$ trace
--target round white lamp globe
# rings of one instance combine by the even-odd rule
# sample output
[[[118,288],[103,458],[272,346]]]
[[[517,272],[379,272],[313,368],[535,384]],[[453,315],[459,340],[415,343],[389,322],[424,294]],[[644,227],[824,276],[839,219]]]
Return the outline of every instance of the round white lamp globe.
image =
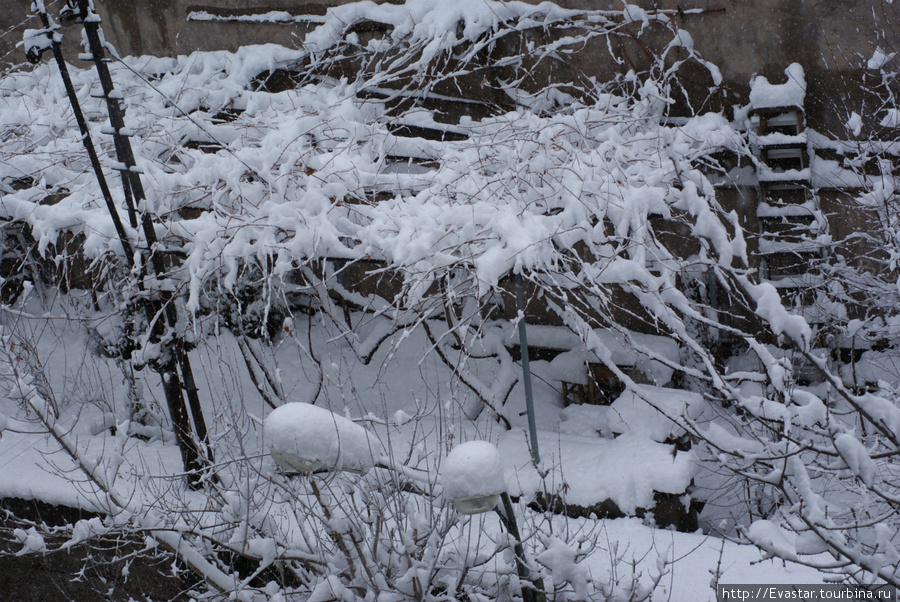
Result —
[[[456,446],[444,460],[441,471],[441,480],[444,496],[452,501],[457,511],[463,514],[475,514],[489,511],[496,507],[499,502],[500,496],[506,489],[505,480],[499,450],[492,444],[485,441],[470,441]]]
[[[366,429],[346,418],[323,408],[304,403],[288,403],[272,411],[266,419],[264,425],[265,436],[273,459],[280,466],[304,472],[319,470],[339,470],[364,473],[374,466],[373,454],[379,441]]]

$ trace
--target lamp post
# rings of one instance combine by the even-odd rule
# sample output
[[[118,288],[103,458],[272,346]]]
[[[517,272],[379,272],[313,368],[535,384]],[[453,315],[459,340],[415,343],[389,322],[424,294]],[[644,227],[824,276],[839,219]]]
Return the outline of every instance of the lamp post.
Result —
[[[375,466],[410,475],[388,459],[378,459],[379,442],[371,433],[361,426],[324,408],[302,403],[288,403],[272,411],[265,422],[265,433],[273,460],[282,467],[309,473],[316,471],[345,471],[364,473]],[[509,495],[506,490],[499,452],[495,446],[485,441],[471,441],[456,446],[444,461],[441,476],[445,496],[461,514],[478,514],[495,510],[509,534],[513,537],[518,578],[530,583],[532,587],[522,587],[523,602],[545,602],[544,584],[540,577],[532,578]]]
[[[455,508],[462,514],[477,514],[494,510],[500,518],[508,533],[513,537],[517,571],[520,580],[530,582],[533,587],[522,587],[523,602],[546,602],[542,577],[533,578],[526,559],[524,549],[510,498],[506,489],[499,452],[495,446],[485,441],[470,441],[456,446],[445,459],[441,474],[445,497],[451,499]]]

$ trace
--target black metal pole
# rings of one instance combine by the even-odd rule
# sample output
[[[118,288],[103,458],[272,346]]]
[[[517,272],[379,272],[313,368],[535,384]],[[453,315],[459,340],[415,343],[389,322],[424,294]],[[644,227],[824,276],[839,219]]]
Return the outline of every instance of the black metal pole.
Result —
[[[150,252],[150,257],[154,271],[158,277],[165,273],[165,267],[160,256],[153,252],[157,239],[150,214],[143,205],[146,197],[131,145],[129,141],[124,116],[124,109],[117,94],[109,71],[100,29],[100,21],[93,9],[93,3],[89,0],[78,0],[79,11],[84,19],[84,26],[92,60],[96,66],[107,105],[118,159],[127,169],[122,172],[127,197],[130,188]],[[209,446],[205,422],[194,384],[191,366],[181,340],[175,343],[178,364],[181,370],[182,384],[188,399],[191,414],[198,437],[207,447],[207,456],[212,462],[212,452]],[[171,327],[178,322],[177,310],[169,293],[165,293],[166,319]],[[130,215],[134,214],[135,208],[130,208]],[[133,222],[138,219],[134,215]]]
[[[131,227],[138,227],[138,223],[135,204],[139,207],[145,196],[141,180],[135,168],[136,164],[132,148],[127,138],[124,114],[119,95],[115,93],[114,85],[107,66],[108,62],[100,35],[99,19],[94,14],[92,3],[87,0],[78,0],[77,5],[78,13],[77,18],[82,21],[88,43],[89,54],[79,56],[85,60],[91,60],[95,63],[106,103],[112,130],[117,159],[121,165],[120,168]],[[149,247],[155,240],[155,232],[152,239],[146,239]],[[147,237],[147,228],[145,223],[142,225]]]
[[[82,142],[88,154],[103,197],[120,241],[129,267],[134,267],[134,258],[132,248],[117,211],[97,154],[90,135],[86,120],[81,109],[77,96],[61,51],[58,30],[59,26],[51,22],[44,5],[43,0],[37,0],[35,4],[38,14],[51,45],[55,60],[59,70],[82,137]]]
[[[515,274],[514,280],[516,303],[518,318],[518,330],[520,342],[521,360],[523,375],[523,380],[526,402],[526,409],[529,427],[529,436],[530,450],[535,467],[539,467],[540,463],[539,447],[537,438],[536,425],[528,347],[525,318],[525,310],[523,288],[523,279],[521,274]]]
[[[198,394],[198,389],[196,385],[190,361],[182,340],[179,339],[176,343],[176,351],[182,376],[182,382],[183,388],[188,399],[188,403],[198,438],[204,445],[208,462],[214,462],[214,458]]]
[[[511,500],[507,492],[503,492],[500,496],[503,510],[498,506],[495,510],[506,528],[515,541],[514,552],[516,559],[517,574],[522,581],[531,583],[532,587],[523,585],[522,590],[523,602],[546,602],[546,596],[543,581],[540,577],[533,579],[526,562],[524,549],[512,506]]]
[[[200,472],[204,465],[191,428],[191,416],[194,420],[198,437],[206,446],[206,459],[212,463],[213,457],[188,358],[180,340],[173,345],[165,345],[162,359],[154,368],[160,375],[185,470],[191,486],[199,486],[202,480]],[[136,169],[133,152],[125,134],[124,115],[107,67],[97,21],[86,17],[94,15],[87,0],[78,0],[79,15],[84,24],[93,59],[97,67],[114,132],[114,139],[123,179],[123,184],[131,225],[137,227],[137,218],[132,194],[140,202],[145,198],[139,175]],[[36,0],[35,6],[49,40],[77,121],[103,195],[124,249],[129,267],[135,268],[135,256],[115,207],[85,120],[60,49],[58,27],[52,23],[42,0]],[[174,327],[179,318],[170,292],[162,291],[163,298],[157,301],[145,296],[143,305],[149,324],[154,324],[153,333],[157,339],[165,335],[166,326]],[[152,251],[157,240],[149,214],[143,211],[141,223],[150,252],[151,264],[158,277],[165,271],[161,258]],[[190,383],[185,392],[179,373],[179,367]],[[191,407],[189,418],[184,398],[186,391]],[[143,291],[143,283],[139,279],[138,288]],[[28,57],[39,61],[39,51],[36,57]],[[143,260],[140,268],[143,274]]]
[[[161,256],[154,251],[158,241],[150,213],[143,205],[146,197],[131,145],[128,137],[120,95],[116,91],[109,71],[100,29],[100,20],[93,9],[93,3],[89,0],[77,0],[78,9],[83,22],[91,57],[95,64],[107,106],[118,159],[123,164],[122,177],[127,199],[130,203],[129,189],[137,206],[129,206],[129,214],[136,227],[137,219],[135,209],[140,215],[140,223],[146,239],[152,267],[157,277],[162,277],[166,270]],[[188,404],[198,439],[206,446],[207,458],[214,461],[207,434],[207,429],[194,382],[189,358],[183,348],[183,342],[179,340],[174,343],[177,366],[181,369],[181,384],[187,396]],[[167,324],[173,328],[178,322],[177,310],[170,292],[161,291]]]

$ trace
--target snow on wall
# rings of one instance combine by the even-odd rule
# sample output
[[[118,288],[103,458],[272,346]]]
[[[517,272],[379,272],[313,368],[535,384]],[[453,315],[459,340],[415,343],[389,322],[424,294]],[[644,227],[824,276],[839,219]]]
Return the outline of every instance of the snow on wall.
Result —
[[[643,436],[654,442],[662,443],[669,439],[675,440],[686,432],[674,420],[686,418],[697,420],[707,405],[699,393],[646,385],[636,385],[634,390],[626,390],[610,406],[573,405],[562,410],[560,427],[562,431],[575,434],[585,434],[592,431],[607,438],[626,433]]]
[[[646,353],[651,352],[670,362],[675,363],[679,362],[679,344],[671,338],[634,332],[618,332],[608,329],[595,329],[595,333],[603,346],[609,351],[612,362],[623,368],[636,368],[647,376],[655,379],[658,384],[665,384],[671,380],[673,369],[661,362],[648,357]],[[550,364],[551,377],[575,383],[584,383],[586,377],[585,362],[599,364],[600,360],[595,353],[584,351],[584,345],[579,336],[567,328],[555,326],[528,324],[526,329],[529,347],[565,350],[569,352],[557,356]],[[518,329],[511,324],[506,327],[504,334],[504,343],[508,346],[518,346]]]
[[[566,503],[587,507],[608,500],[612,500],[623,513],[633,514],[637,508],[651,509],[654,505],[654,491],[678,495],[685,493],[698,469],[697,458],[692,452],[674,452],[674,446],[655,442],[640,434],[624,434],[615,439],[603,439],[598,436],[566,436],[565,446],[560,447],[557,434],[540,432],[539,437],[542,461],[556,466],[562,482],[552,483],[556,490]],[[530,500],[536,492],[545,490],[547,485],[529,460],[528,444],[524,435],[511,433],[501,439],[498,445],[504,464],[505,478],[512,496],[523,495]]]
[[[201,288],[213,277],[231,289],[244,259],[272,257],[274,276],[294,270],[297,262],[319,257],[377,259],[402,270],[409,282],[408,302],[417,302],[440,271],[461,264],[474,271],[483,296],[513,269],[552,269],[557,251],[583,241],[594,247],[600,260],[610,262],[596,277],[612,283],[631,278],[664,284],[647,270],[647,254],[654,244],[645,227],[649,215],[669,215],[675,206],[698,219],[695,235],[709,237],[723,263],[745,253],[744,244],[708,215],[709,185],[687,162],[687,158],[741,142],[720,115],[703,115],[674,128],[662,127],[641,101],[633,107],[621,97],[605,105],[547,117],[521,111],[467,126],[470,140],[441,145],[442,164],[415,174],[388,170],[387,158],[398,142],[384,127],[384,106],[353,99],[353,90],[341,85],[311,85],[276,94],[253,91],[250,82],[259,72],[292,65],[304,56],[303,51],[263,46],[168,59],[131,58],[131,69],[113,64],[113,77],[126,92],[129,125],[139,134],[138,162],[146,174],[149,206],[169,218],[159,226],[160,237],[181,245],[187,256],[179,277],[188,282],[188,309],[199,310]],[[40,205],[40,189],[21,190],[4,196],[3,215],[31,222],[42,251],[66,228],[86,234],[85,251],[91,257],[119,248],[105,207],[96,203],[96,184],[79,159],[68,164],[55,158],[84,156],[73,123],[62,136],[45,137],[39,132],[66,122],[62,89],[46,64],[27,74],[12,74],[1,122],[14,130],[26,122],[46,153],[21,153],[19,141],[8,142],[9,160],[0,167],[2,177],[39,172],[46,186],[67,182],[72,194],[53,207]],[[225,107],[242,110],[238,123],[199,128],[182,114],[193,111],[211,114]],[[583,226],[595,219],[611,221],[615,236],[633,240],[628,257],[619,257],[598,232]],[[229,150],[213,155],[181,147],[181,142],[212,134]],[[342,199],[362,197],[368,190],[399,191],[403,194],[376,204],[342,205]],[[92,72],[73,70],[74,85],[85,94],[95,84]],[[405,140],[405,148],[418,144],[424,157],[436,155],[434,142]],[[152,90],[130,70],[138,69],[161,78]],[[183,205],[203,211],[196,219],[177,219]],[[85,103],[88,113],[102,111],[93,100]],[[684,158],[685,164],[673,171],[671,157]],[[688,181],[683,188],[672,185],[679,176]],[[521,192],[509,186],[514,181],[522,185]],[[660,140],[670,149],[659,153]]]
[[[784,84],[771,84],[764,76],[758,76],[751,82],[750,103],[753,109],[762,109],[786,107],[794,107],[803,108],[806,90],[806,82],[803,67],[797,63],[793,63],[784,70],[787,80]]]

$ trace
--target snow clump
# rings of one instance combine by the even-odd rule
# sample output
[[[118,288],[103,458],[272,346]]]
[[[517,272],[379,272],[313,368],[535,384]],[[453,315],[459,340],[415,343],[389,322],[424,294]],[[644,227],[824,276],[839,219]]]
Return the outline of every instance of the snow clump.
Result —
[[[787,77],[786,84],[771,84],[766,77],[757,76],[751,83],[750,102],[754,109],[789,107],[803,107],[806,89],[805,74],[802,66],[797,63],[793,63],[786,68],[784,72]]]
[[[265,422],[265,435],[273,460],[282,467],[308,472],[320,469],[350,471],[364,473],[374,466],[374,452],[378,441],[363,427],[326,409],[304,403],[289,403],[272,411]]]
[[[444,496],[453,501],[459,511],[465,513],[471,513],[488,510],[495,506],[499,495],[506,490],[504,474],[499,451],[493,444],[485,441],[470,441],[456,446],[448,455],[443,464],[441,474]],[[479,505],[477,510],[467,511],[465,502],[478,500],[483,498],[491,498],[483,506]]]

